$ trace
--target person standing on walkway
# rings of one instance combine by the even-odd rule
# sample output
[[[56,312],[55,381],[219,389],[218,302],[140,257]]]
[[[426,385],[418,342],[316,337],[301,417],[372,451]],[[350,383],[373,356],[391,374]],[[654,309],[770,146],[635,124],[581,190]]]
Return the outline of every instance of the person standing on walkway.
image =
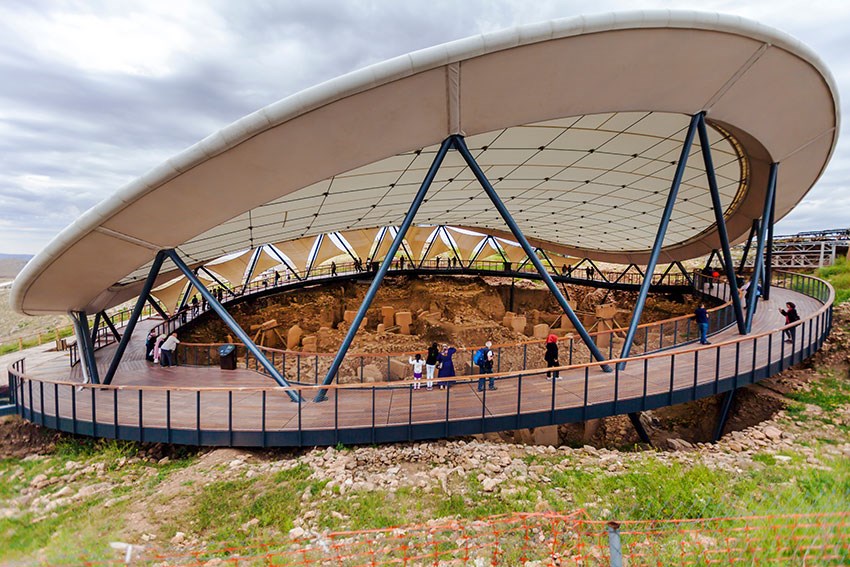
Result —
[[[792,302],[786,302],[786,309],[779,309],[780,313],[785,316],[785,321],[786,325],[790,325],[800,320],[800,318],[796,310],[796,305]],[[783,330],[783,334],[785,337],[785,342],[794,343],[795,337],[796,325]]]
[[[456,373],[453,362],[453,356],[456,352],[456,348],[444,345],[439,357],[439,364],[438,379],[446,379],[455,377]],[[441,389],[451,386],[454,382],[450,380],[441,381],[440,386]]]
[[[193,295],[191,302],[192,316],[194,318],[198,316],[199,312],[199,302],[197,296],[198,295]]]
[[[421,385],[421,381],[423,372],[423,368],[425,365],[425,361],[422,360],[421,355],[417,353],[415,357],[409,357],[409,364],[411,364],[413,368],[413,376],[414,380],[413,389],[416,390],[420,389]]]
[[[546,340],[544,360],[547,362],[547,368],[551,368],[559,366],[559,356],[558,337],[553,334],[549,334]],[[559,371],[546,371],[547,380],[555,379],[555,380],[559,379]]]
[[[479,367],[479,372],[482,377],[478,379],[478,385],[477,389],[479,392],[484,390],[485,384],[485,380],[484,375],[493,373],[493,360],[492,343],[487,341],[484,347],[475,352],[473,362]],[[491,376],[489,379],[489,390],[495,390],[496,388],[494,378]]]
[[[709,318],[704,303],[701,303],[694,313],[699,332],[699,344],[706,345],[710,344],[707,338],[709,327]]]
[[[426,374],[426,386],[428,390],[432,390],[434,375],[439,356],[439,349],[437,344],[435,341],[428,349],[425,362]]]
[[[176,360],[174,354],[177,346],[180,342],[177,337],[177,332],[172,332],[163,342],[160,348],[161,360],[162,367],[176,366]]]
[[[146,360],[150,362],[154,362],[154,352],[157,339],[157,334],[155,329],[152,329],[147,336],[145,344],[145,348]]]

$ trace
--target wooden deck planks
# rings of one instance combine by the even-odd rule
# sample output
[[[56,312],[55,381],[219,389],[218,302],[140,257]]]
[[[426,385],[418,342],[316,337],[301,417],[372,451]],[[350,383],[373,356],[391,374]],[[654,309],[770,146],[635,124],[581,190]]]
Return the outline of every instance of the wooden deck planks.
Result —
[[[587,373],[587,393],[585,389],[585,370],[577,369],[561,373],[561,379],[553,383],[540,374],[522,377],[497,380],[497,391],[476,392],[477,379],[461,379],[449,389],[411,390],[406,386],[329,389],[327,402],[312,403],[315,388],[304,389],[305,403],[294,403],[267,377],[245,368],[229,371],[206,367],[161,368],[144,361],[144,336],[157,321],[147,320],[137,325],[136,336],[119,368],[114,384],[125,389],[91,389],[33,381],[32,399],[27,389],[24,400],[38,411],[71,419],[76,402],[76,420],[91,421],[93,405],[98,424],[113,424],[117,420],[119,425],[185,429],[259,431],[263,429],[263,391],[240,391],[238,388],[269,388],[265,393],[265,431],[290,431],[302,429],[356,428],[400,425],[481,418],[485,416],[506,416],[552,410],[553,385],[555,409],[582,407],[586,396],[589,405],[641,397],[669,392],[672,378],[673,390],[688,390],[696,384],[707,384],[735,374],[735,344],[723,346],[719,351],[714,347],[694,351],[694,344],[676,347],[646,361],[646,380],[643,360],[631,361],[623,371],[608,374],[593,366]],[[822,307],[819,302],[802,294],[780,288],[772,288],[770,301],[761,301],[753,324],[753,335],[784,326],[784,319],[777,310],[793,300],[804,317]],[[760,338],[753,352],[751,342],[743,342],[739,372],[766,364],[769,349],[773,360],[790,347],[777,336]],[[79,365],[69,371],[65,357],[27,369],[27,375],[37,380],[68,379],[81,381]],[[98,367],[104,373],[115,348],[115,344],[97,352]],[[712,337],[716,344],[738,336],[734,326]],[[194,388],[202,388],[200,396],[200,413],[196,405],[198,395]],[[138,387],[154,387],[143,389],[140,412]],[[169,394],[156,388],[175,388]],[[797,347],[801,345],[799,329]]]

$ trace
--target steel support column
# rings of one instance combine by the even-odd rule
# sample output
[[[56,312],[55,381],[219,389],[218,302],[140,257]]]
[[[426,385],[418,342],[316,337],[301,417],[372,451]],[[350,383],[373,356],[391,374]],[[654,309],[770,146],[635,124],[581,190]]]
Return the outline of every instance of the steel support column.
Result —
[[[391,261],[382,261],[376,274],[369,288],[327,373],[322,382],[322,386],[327,386],[333,381],[362,322],[390,266]],[[438,171],[447,153],[453,142],[453,137],[449,137],[443,141],[422,183],[391,244],[386,256],[387,260],[394,258],[399,248]],[[323,388],[317,394],[313,401],[319,402],[325,399],[327,390]],[[439,232],[435,232],[435,238],[439,238]]]
[[[652,279],[658,260],[669,223],[695,135],[697,130],[697,125],[701,118],[701,114],[696,114],[691,119],[678,162],[675,174],[654,242],[646,267],[646,275],[642,283],[620,357],[621,358],[628,358],[634,338],[648,294]],[[621,369],[625,368],[625,363],[621,362],[617,366]]]
[[[165,257],[164,253],[160,250],[156,255],[142,289],[139,294],[136,304],[129,320],[125,328],[124,333],[120,341],[103,381],[107,385],[111,383],[126,349],[132,336],[134,329],[160,270]]]
[[[90,338],[92,344],[96,343],[98,329],[99,330],[101,318],[103,314],[103,311],[96,313],[92,326]]]
[[[698,127],[700,142],[717,228],[721,245],[722,255],[733,307],[739,333],[746,334],[746,326],[738,290],[737,277],[735,271],[721,202],[715,174],[708,135],[704,117],[704,113],[700,113]],[[712,255],[717,251],[713,250]]]
[[[769,223],[770,212],[773,205],[777,179],[778,163],[771,163],[767,191],[765,197],[762,218],[759,228],[756,255],[754,259],[754,265],[753,272],[747,294],[746,334],[750,332],[758,298],[756,294],[759,284],[759,280],[763,278],[764,262],[764,254],[767,238],[767,230]]]
[[[271,246],[270,249],[274,254],[289,271],[294,275],[297,280],[301,281],[302,279],[285,258],[278,252],[274,246]],[[354,261],[356,258],[350,250],[348,250],[348,246],[344,244],[348,252],[351,256]],[[205,268],[201,268],[209,275],[212,276]]]
[[[263,252],[263,246],[259,246],[256,250],[255,254],[253,255],[243,283],[243,290],[248,286],[250,282],[253,277],[253,272],[256,268],[259,259]]]
[[[712,250],[709,256],[703,269],[706,271],[710,268],[714,260],[714,259],[718,252],[717,249],[712,249]],[[705,158],[705,153],[703,153],[703,154]],[[702,135],[699,136],[702,138]],[[702,132],[699,133],[702,134]],[[702,145],[702,140],[701,143]]]
[[[171,249],[164,252],[206,300],[210,306],[219,316],[276,382],[283,387],[289,387],[289,384],[277,369],[267,358],[234,319],[195,275],[177,254],[175,250]],[[294,401],[298,402],[302,399],[297,393],[291,390],[287,390],[287,395]]]
[[[600,362],[606,360],[564,297],[516,223],[512,216],[503,203],[467,147],[463,138],[459,136],[452,136],[451,139],[465,161],[511,231],[514,237],[520,245],[575,328],[595,359]],[[608,364],[601,367],[607,372],[612,371]]]
[[[146,300],[156,312],[165,320],[169,319],[168,315],[157,302],[149,293]]]
[[[764,271],[763,296],[767,301],[770,296],[772,273],[772,269],[774,229],[775,205],[775,195],[771,205],[769,217],[768,232],[766,250],[765,266]]]
[[[86,367],[87,372],[90,383],[95,384],[100,384],[99,375],[93,345],[90,334],[87,316],[86,312],[83,311],[79,312],[72,312],[72,317],[79,329],[78,338],[78,347],[81,353],[81,359]],[[79,339],[82,339],[82,344],[79,344]]]
[[[114,324],[108,315],[105,310],[101,312],[101,317],[116,340],[120,341],[121,337],[120,333],[119,333]]]
[[[737,390],[733,389],[725,393],[722,403],[717,425],[714,432],[712,439],[714,443],[718,442],[722,436],[725,426],[727,422],[733,400]]]
[[[633,426],[642,442],[651,445],[651,441],[649,437],[647,432],[640,421],[640,412],[633,412],[628,414],[628,416]]]
[[[205,267],[203,266],[199,269],[204,271],[211,279],[228,292],[232,296],[236,296],[232,288],[223,282]]]
[[[743,270],[746,264],[753,237],[756,235],[759,227],[759,223],[758,219],[754,219],[751,228],[750,232],[747,238],[739,266],[739,272]]]

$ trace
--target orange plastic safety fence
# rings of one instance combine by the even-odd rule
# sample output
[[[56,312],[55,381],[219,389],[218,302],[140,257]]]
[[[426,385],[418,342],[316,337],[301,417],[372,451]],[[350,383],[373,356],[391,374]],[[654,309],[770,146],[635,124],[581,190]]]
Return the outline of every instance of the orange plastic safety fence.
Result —
[[[591,567],[611,564],[612,529],[619,539],[623,564],[628,566],[691,565],[850,565],[850,512],[693,519],[624,521],[617,525],[590,519],[581,510],[568,514],[530,513],[494,516],[476,520],[438,522],[371,530],[307,534],[303,538],[244,546],[226,546],[158,553],[148,552],[134,564],[202,565],[335,566],[339,567],[408,566],[511,566],[515,565]],[[123,561],[84,563],[88,565],[119,564]]]

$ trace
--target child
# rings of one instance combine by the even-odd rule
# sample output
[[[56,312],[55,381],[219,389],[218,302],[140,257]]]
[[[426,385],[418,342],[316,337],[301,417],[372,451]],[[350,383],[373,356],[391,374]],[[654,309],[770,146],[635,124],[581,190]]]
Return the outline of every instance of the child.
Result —
[[[420,389],[423,370],[425,363],[422,359],[420,354],[416,354],[415,358],[409,358],[409,362],[413,367],[414,384],[413,386],[413,390]]]

